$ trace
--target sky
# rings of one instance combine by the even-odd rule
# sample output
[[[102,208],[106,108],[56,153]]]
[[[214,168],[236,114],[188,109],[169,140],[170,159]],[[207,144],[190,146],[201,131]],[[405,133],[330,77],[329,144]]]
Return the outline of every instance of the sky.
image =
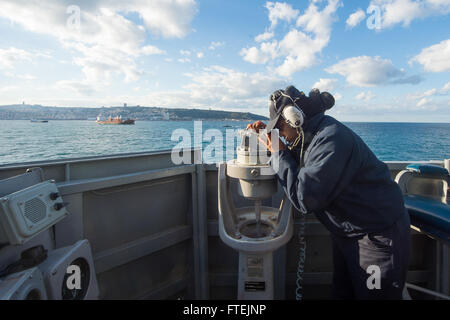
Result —
[[[450,122],[450,0],[315,0],[277,2],[245,0],[0,0],[0,105],[24,103],[66,107],[93,107],[127,105],[155,106],[171,108],[199,108],[249,112],[268,116],[268,100],[273,91],[292,85],[307,93],[313,88],[333,93],[337,104],[327,113],[341,121],[386,122]]]

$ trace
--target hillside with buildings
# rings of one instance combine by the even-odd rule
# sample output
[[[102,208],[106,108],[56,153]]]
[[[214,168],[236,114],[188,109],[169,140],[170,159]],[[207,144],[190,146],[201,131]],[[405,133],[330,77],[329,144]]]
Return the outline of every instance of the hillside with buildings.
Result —
[[[174,109],[155,107],[129,106],[92,108],[72,107],[60,107],[22,104],[20,105],[10,105],[0,106],[0,120],[29,120],[33,119],[52,120],[94,120],[99,116],[104,117],[113,116],[122,116],[123,120],[128,118],[143,121],[162,120],[185,120],[189,121],[194,120],[266,120],[267,118],[263,116],[250,113],[211,110],[189,109]]]

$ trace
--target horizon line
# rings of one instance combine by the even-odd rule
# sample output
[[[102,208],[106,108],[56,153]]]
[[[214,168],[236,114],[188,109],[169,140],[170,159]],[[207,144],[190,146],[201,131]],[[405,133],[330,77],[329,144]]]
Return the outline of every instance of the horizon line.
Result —
[[[148,108],[171,109],[199,110],[208,111],[232,112],[243,113],[247,113],[267,118],[269,119],[269,117],[258,113],[238,111],[207,108],[209,109],[197,108],[168,107],[152,106],[135,105],[119,106],[103,106],[91,107],[69,106],[50,106],[38,104],[7,104],[5,105],[0,105],[0,107],[15,106],[35,106],[55,108],[80,108],[84,109],[107,108],[128,108],[135,107]],[[430,124],[450,124],[450,122],[441,122],[427,121],[423,122],[407,121],[360,121],[351,120],[337,120],[344,123],[399,123]],[[49,120],[54,121],[84,121],[82,120],[57,119]],[[1,119],[0,120],[19,121],[23,121],[25,120]],[[173,121],[171,120],[144,120],[147,121]],[[223,120],[206,120],[209,121],[225,121]],[[196,121],[194,120],[180,120],[183,121]],[[336,118],[335,115],[331,117]]]

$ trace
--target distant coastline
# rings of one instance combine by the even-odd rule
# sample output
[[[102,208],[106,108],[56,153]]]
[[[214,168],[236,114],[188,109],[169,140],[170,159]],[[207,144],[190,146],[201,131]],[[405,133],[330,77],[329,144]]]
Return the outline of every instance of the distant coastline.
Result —
[[[85,108],[81,107],[62,107],[20,104],[22,105],[8,105],[0,106],[0,120],[30,120],[34,119],[45,120],[90,120],[94,119],[98,116],[108,117],[109,116],[121,116],[125,119],[129,118],[139,121],[152,121],[159,120],[182,121],[204,120],[213,121],[221,121],[234,120],[238,121],[247,120],[267,120],[267,117],[250,113],[214,110],[192,109],[184,109],[180,108],[174,109],[155,107],[132,106],[116,107]]]

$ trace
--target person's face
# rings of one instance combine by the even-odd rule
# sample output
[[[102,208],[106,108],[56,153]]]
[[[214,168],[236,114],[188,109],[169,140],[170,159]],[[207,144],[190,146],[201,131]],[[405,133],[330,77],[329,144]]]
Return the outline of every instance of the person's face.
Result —
[[[280,119],[276,126],[279,130],[280,136],[284,137],[289,143],[293,142],[297,137],[298,135],[297,130],[289,125],[285,120],[280,117]]]

